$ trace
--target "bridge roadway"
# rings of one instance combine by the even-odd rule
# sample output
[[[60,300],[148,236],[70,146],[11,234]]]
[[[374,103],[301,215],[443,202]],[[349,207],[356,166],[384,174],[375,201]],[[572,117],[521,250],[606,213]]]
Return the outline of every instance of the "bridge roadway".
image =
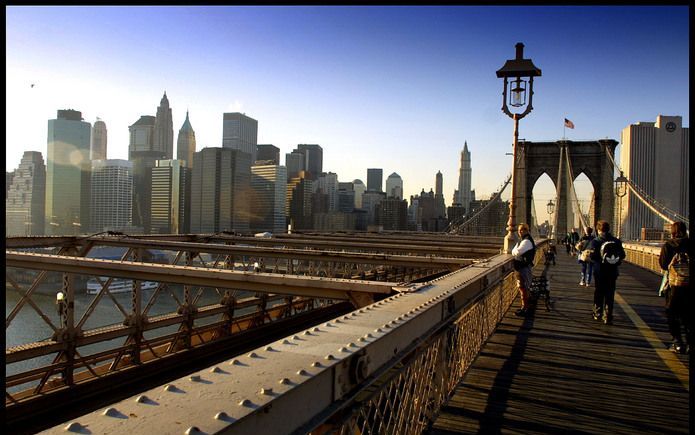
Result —
[[[623,264],[617,286],[615,324],[608,326],[591,319],[593,287],[579,287],[579,266],[574,258],[560,252],[557,264],[548,268],[552,309],[548,313],[542,301],[529,318],[516,318],[513,313],[520,305],[516,300],[482,350],[429,431],[433,435],[461,433],[522,433],[526,434],[593,433],[628,434],[660,433],[695,433],[691,421],[689,429],[689,361],[687,355],[677,355],[665,349],[670,339],[663,310],[663,299],[656,295],[660,276],[630,264]],[[535,275],[541,274],[542,266],[537,266]]]

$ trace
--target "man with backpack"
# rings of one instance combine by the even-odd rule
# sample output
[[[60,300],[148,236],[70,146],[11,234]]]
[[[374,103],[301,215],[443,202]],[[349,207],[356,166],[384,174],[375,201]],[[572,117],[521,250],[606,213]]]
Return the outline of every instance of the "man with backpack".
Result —
[[[532,270],[536,249],[535,243],[529,232],[529,226],[523,223],[518,226],[519,241],[514,247],[511,252],[514,257],[513,265],[518,288],[521,295],[521,308],[515,312],[515,316],[523,317],[527,314],[528,306],[528,298],[533,279],[533,274]]]
[[[607,325],[612,324],[613,314],[614,296],[616,288],[616,282],[618,275],[618,268],[621,262],[625,257],[625,253],[620,240],[610,234],[610,226],[608,222],[604,221],[599,221],[596,226],[597,236],[590,244],[591,253],[590,258],[593,264],[593,269],[595,281],[595,287],[593,309],[593,318],[596,320],[603,320],[603,323]]]
[[[689,257],[692,253],[692,242],[687,236],[685,222],[673,222],[670,231],[672,238],[663,245],[660,254],[659,261],[660,267],[668,272],[668,285],[665,293],[666,299],[665,308],[669,330],[673,339],[669,349],[677,353],[689,353],[692,342],[692,315],[689,311],[689,307],[692,307],[692,297],[689,285]],[[681,323],[684,328],[686,341],[684,345],[681,333]]]

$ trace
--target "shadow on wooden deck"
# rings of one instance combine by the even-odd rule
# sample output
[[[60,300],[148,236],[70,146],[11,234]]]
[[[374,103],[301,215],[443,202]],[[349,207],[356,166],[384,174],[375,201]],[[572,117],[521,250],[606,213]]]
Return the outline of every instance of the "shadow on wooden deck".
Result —
[[[518,307],[518,298],[514,303],[430,429],[429,434],[482,433],[623,434],[664,433],[689,433],[689,360],[687,355],[677,355],[665,350],[670,341],[663,309],[663,299],[656,295],[660,277],[630,264],[622,264],[618,281],[613,326],[592,320],[591,311],[594,287],[579,286],[580,267],[575,258],[559,252],[557,264],[547,270],[552,307],[548,313],[542,303],[526,318],[516,318],[513,313]],[[534,272],[538,276],[543,268],[539,265]]]

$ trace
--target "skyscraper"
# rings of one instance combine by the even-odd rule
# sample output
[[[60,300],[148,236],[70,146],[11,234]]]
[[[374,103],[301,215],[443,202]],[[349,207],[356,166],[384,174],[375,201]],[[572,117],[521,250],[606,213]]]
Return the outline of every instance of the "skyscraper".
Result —
[[[162,152],[166,159],[173,159],[173,126],[172,113],[166,93],[165,91],[164,94],[157,109],[154,127],[153,138],[153,150]]]
[[[133,165],[130,161],[118,159],[92,161],[91,182],[91,202],[90,206],[91,212],[91,231],[97,232],[111,230],[121,230],[131,225],[133,177],[132,170]]]
[[[306,177],[309,175],[305,171],[301,171],[296,177],[292,177],[287,184],[287,207],[286,212],[287,220],[293,230],[312,229],[312,203],[313,181]]]
[[[58,110],[56,119],[48,120],[45,218],[46,234],[51,235],[78,234],[88,227],[90,220],[89,206],[90,198],[89,190],[91,163],[89,158],[90,150],[91,125],[83,121],[81,112],[73,110]]]
[[[256,161],[260,161],[269,162],[269,164],[278,165],[280,164],[280,149],[272,144],[257,144],[257,150]]]
[[[436,212],[438,217],[446,217],[446,208],[445,201],[443,193],[443,176],[440,170],[436,175],[435,192],[435,196]]]
[[[355,209],[363,209],[362,196],[366,191],[366,187],[363,181],[359,179],[355,179],[353,182],[353,189],[355,192]]]
[[[403,199],[403,180],[396,172],[390,174],[386,181],[386,193],[388,198],[394,198]]]
[[[98,117],[92,128],[90,158],[92,160],[103,160],[107,158],[107,129],[105,123]]]
[[[11,182],[8,186],[6,202],[6,236],[21,236],[40,235],[44,234],[45,189],[46,183],[46,169],[43,158],[40,152],[32,151],[25,151],[19,166],[15,171]]]
[[[191,180],[190,181],[191,171],[184,160],[156,160],[156,165],[151,170],[151,232],[161,234],[187,234],[190,229],[189,215]]]
[[[226,231],[249,233],[249,215],[250,179],[250,154],[237,149],[221,148],[205,148],[194,154],[191,189],[191,233],[204,233]]]
[[[471,155],[467,147],[467,142],[464,142],[464,148],[461,153],[460,158],[460,165],[458,185],[458,201],[465,209],[467,214],[470,210],[471,194],[471,177],[472,173],[471,168]]]
[[[251,215],[250,224],[252,232],[263,232],[284,233],[286,229],[286,219],[285,215],[287,195],[287,182],[286,167],[277,165],[253,165],[251,169],[251,189],[253,193],[250,208]]]
[[[380,226],[383,230],[407,230],[408,206],[407,201],[396,197],[391,197],[381,201],[376,208],[376,224]]]
[[[288,176],[288,180],[299,176],[299,173],[306,170],[305,165],[306,156],[297,150],[295,150],[290,153],[286,153],[286,165]]]
[[[305,158],[304,170],[310,173],[306,174],[313,180],[316,180],[323,171],[323,149],[317,144],[298,144],[296,151],[304,154]]]
[[[129,160],[133,162],[133,200],[132,223],[136,226],[142,227],[146,234],[150,232],[150,221],[151,211],[150,207],[151,195],[151,170],[155,165],[157,160],[167,158],[164,150],[155,149],[154,139],[155,123],[155,117],[146,115],[140,117],[133,125],[129,126],[130,137],[129,150]]]
[[[382,192],[383,178],[383,169],[379,168],[367,168],[367,191]]]
[[[223,148],[236,149],[248,153],[251,157],[251,163],[255,162],[257,151],[257,143],[258,121],[241,113],[236,112],[234,113],[223,113],[223,139],[222,144]]]
[[[193,155],[196,151],[196,144],[195,133],[189,121],[189,114],[187,110],[186,114],[186,118],[178,134],[177,145],[177,160],[183,161],[185,166],[188,168],[192,168],[193,162]]]
[[[328,212],[338,211],[338,178],[337,173],[329,172],[320,174],[314,186],[317,192],[320,192],[328,195]]]
[[[642,189],[648,195],[670,209],[684,216],[688,216],[689,206],[689,128],[682,128],[682,117],[658,115],[655,122],[640,122],[628,126],[623,129],[621,137],[620,166],[626,177]],[[640,239],[642,228],[652,228],[663,229],[663,220],[659,218],[632,193],[629,189],[627,195],[619,199],[617,205],[620,215],[620,227],[613,231],[620,234],[621,238],[628,240]],[[609,219],[609,216],[600,216],[601,219]]]

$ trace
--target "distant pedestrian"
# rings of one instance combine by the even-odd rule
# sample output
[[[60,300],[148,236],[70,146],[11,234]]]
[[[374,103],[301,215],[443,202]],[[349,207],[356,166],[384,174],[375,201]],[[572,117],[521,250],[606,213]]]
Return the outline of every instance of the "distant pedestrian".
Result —
[[[515,312],[516,316],[522,317],[527,314],[528,306],[528,298],[532,283],[533,277],[532,267],[535,256],[536,247],[533,239],[529,233],[529,226],[525,223],[521,223],[518,227],[519,242],[514,247],[511,252],[514,257],[513,265],[518,288],[521,296],[521,308]]]
[[[598,234],[596,238],[590,242],[590,248],[592,251],[590,258],[593,263],[593,267],[595,282],[595,287],[593,309],[593,318],[596,320],[603,320],[603,324],[612,324],[614,299],[618,274],[618,268],[625,256],[625,252],[620,240],[610,234],[610,226],[608,222],[604,221],[599,221],[596,227]]]
[[[569,234],[570,242],[570,246],[571,252],[573,255],[577,253],[576,244],[580,241],[580,237],[578,233],[575,228],[572,228],[570,233]]]
[[[585,227],[585,235],[578,241],[578,261],[581,266],[581,279],[579,285],[582,286],[590,286],[593,272],[593,262],[590,260],[591,250],[590,246],[591,242],[594,238],[592,234],[594,230],[590,227]]]
[[[565,245],[566,251],[568,255],[571,255],[571,234],[572,233],[568,232],[563,239],[563,244]]]
[[[673,222],[670,229],[671,237],[662,247],[659,258],[660,267],[668,273],[668,285],[665,292],[666,301],[665,308],[669,330],[672,336],[672,342],[670,346],[670,350],[677,353],[689,353],[692,344],[693,324],[692,306],[693,300],[692,290],[689,286],[689,258],[693,253],[693,243],[687,236],[685,222]],[[681,326],[685,329],[685,344],[683,340]]]

